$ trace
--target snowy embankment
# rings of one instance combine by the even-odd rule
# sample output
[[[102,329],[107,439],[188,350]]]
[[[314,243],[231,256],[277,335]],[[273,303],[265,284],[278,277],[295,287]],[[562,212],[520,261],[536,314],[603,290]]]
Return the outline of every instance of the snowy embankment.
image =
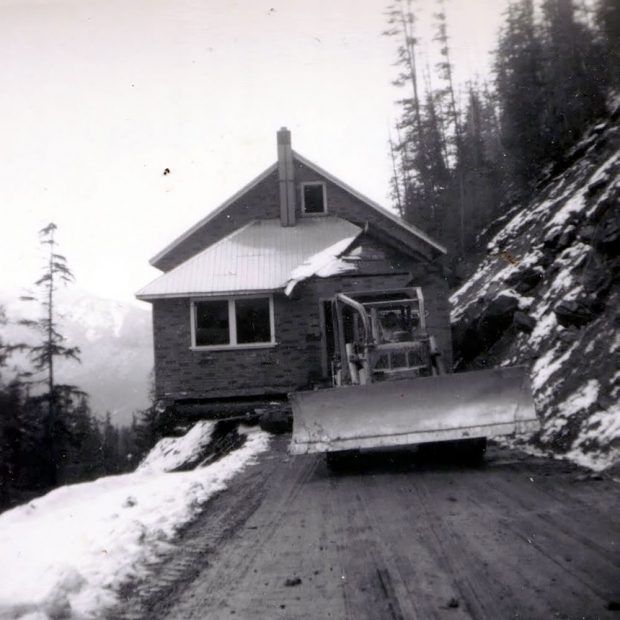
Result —
[[[259,430],[240,428],[245,437],[243,445],[214,463],[188,471],[168,473],[194,460],[209,442],[214,423],[202,422],[193,427],[183,438],[162,440],[151,452],[135,473],[101,478],[92,482],[61,487],[38,499],[0,515],[0,618],[27,620],[81,619],[105,617],[105,611],[116,603],[118,587],[144,576],[147,564],[156,560],[164,551],[169,550],[180,527],[192,520],[209,498],[226,488],[226,483],[268,447],[269,435]]]
[[[603,469],[620,460],[620,359],[619,316],[617,310],[620,305],[618,247],[620,243],[620,134],[618,109],[610,120],[597,126],[568,154],[561,170],[552,171],[546,183],[529,204],[517,205],[505,218],[504,225],[487,246],[487,255],[471,278],[452,296],[454,337],[461,368],[524,364],[529,365],[537,410],[542,422],[542,430],[530,445],[546,453],[567,458],[594,469]]]

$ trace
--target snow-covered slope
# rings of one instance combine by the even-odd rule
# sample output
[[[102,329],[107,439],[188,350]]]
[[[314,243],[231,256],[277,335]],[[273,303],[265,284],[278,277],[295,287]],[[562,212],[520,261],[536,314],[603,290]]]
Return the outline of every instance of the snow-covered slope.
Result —
[[[188,463],[203,448],[206,435],[210,436],[209,423],[202,422],[183,437],[167,440],[165,448],[158,444],[144,462],[149,464],[133,474],[105,477],[92,482],[61,487],[38,499],[0,515],[0,619],[40,620],[105,618],[108,610],[118,602],[117,593],[120,586],[145,576],[146,566],[169,549],[179,528],[194,518],[208,499],[226,487],[231,478],[269,446],[269,435],[259,430],[240,428],[245,437],[243,445],[210,465],[183,472],[165,473],[173,464],[176,469]]]
[[[620,228],[620,114],[618,110],[609,120],[594,127],[567,156],[561,172],[554,171],[531,203],[517,206],[506,217],[503,227],[488,244],[487,255],[474,274],[452,297],[455,346],[461,369],[524,363],[530,366],[535,399],[543,430],[534,440],[538,447],[600,469],[620,460],[620,369],[619,260]]]

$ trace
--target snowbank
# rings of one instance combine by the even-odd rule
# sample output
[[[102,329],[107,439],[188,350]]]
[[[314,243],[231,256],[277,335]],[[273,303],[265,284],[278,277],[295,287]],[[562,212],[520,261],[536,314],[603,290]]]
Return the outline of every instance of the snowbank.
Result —
[[[186,464],[194,462],[203,452],[210,442],[215,425],[214,421],[203,421],[196,423],[183,437],[170,437],[162,438],[153,448],[136,470],[140,472],[161,473],[174,471]]]
[[[101,478],[93,482],[61,487],[41,498],[0,515],[0,619],[44,620],[102,617],[106,609],[117,602],[116,592],[121,584],[145,574],[145,565],[169,547],[178,529],[193,518],[212,495],[226,488],[226,483],[268,447],[269,436],[260,430],[240,429],[247,436],[244,445],[211,465],[186,472],[161,473],[181,458],[181,453],[173,454],[158,445],[137,473]],[[178,442],[187,458],[209,435],[207,425],[201,423]]]

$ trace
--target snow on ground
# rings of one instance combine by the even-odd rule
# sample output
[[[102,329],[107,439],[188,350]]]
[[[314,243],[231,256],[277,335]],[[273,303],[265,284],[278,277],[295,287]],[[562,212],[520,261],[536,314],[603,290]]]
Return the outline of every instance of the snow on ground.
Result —
[[[597,412],[589,418],[585,430],[575,442],[572,449],[567,454],[567,458],[595,470],[602,470],[614,464],[616,460],[614,453],[610,451],[601,453],[597,451],[588,451],[588,444],[592,442],[596,445],[605,440],[610,443],[620,436],[620,404],[617,403],[608,410]]]
[[[145,565],[170,547],[177,531],[201,510],[201,505],[216,493],[225,489],[228,481],[268,447],[269,435],[259,430],[240,428],[247,437],[244,445],[213,464],[187,472],[163,473],[173,464],[181,465],[181,455],[191,456],[209,433],[205,425],[199,425],[200,430],[193,429],[177,443],[178,453],[158,446],[136,473],[101,478],[92,482],[61,487],[34,501],[6,512],[0,518],[0,618],[27,620],[86,619],[104,617],[106,609],[118,602],[115,593],[120,585],[145,574]]]
[[[167,437],[160,440],[149,453],[136,470],[139,472],[161,473],[174,471],[184,464],[193,462],[202,452],[210,442],[215,425],[214,421],[199,421],[183,437]]]
[[[559,346],[547,351],[546,353],[536,360],[531,371],[532,381],[532,386],[535,393],[539,392],[547,385],[550,378],[559,371],[569,358],[575,346],[570,348],[561,354],[559,352],[560,348]]]

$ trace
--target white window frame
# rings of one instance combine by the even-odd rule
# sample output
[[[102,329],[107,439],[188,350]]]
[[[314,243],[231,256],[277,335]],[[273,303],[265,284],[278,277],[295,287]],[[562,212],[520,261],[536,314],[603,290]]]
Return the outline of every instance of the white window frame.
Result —
[[[301,196],[302,212],[304,216],[308,217],[312,217],[316,216],[320,217],[328,214],[328,207],[327,200],[326,183],[321,181],[312,181],[308,182],[301,182]],[[305,207],[305,194],[304,190],[306,186],[316,186],[318,185],[322,186],[323,201],[324,207],[324,211],[317,213],[307,213]]]
[[[190,305],[191,344],[190,349],[199,351],[206,350],[214,351],[219,350],[244,349],[256,349],[273,347],[277,344],[275,338],[275,324],[273,294],[252,295],[232,297],[208,297],[192,299]],[[269,299],[270,331],[271,340],[269,342],[251,343],[237,343],[237,332],[235,306],[235,300],[247,300],[250,299]],[[229,344],[203,345],[196,345],[196,304],[201,302],[216,301],[221,301],[225,299],[228,303],[229,334],[230,340]]]

